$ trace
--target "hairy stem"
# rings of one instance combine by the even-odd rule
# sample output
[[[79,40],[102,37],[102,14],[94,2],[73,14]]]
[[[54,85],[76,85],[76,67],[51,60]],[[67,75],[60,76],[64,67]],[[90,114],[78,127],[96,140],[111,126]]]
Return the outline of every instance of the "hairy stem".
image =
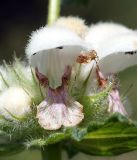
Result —
[[[48,13],[48,20],[47,24],[50,25],[54,22],[55,22],[57,18],[58,18],[60,14],[60,10],[61,0],[49,0]]]

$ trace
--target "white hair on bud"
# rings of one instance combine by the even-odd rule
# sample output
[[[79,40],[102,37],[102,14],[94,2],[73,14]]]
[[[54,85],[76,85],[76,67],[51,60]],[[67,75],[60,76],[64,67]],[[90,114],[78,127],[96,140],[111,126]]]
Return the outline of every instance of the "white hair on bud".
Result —
[[[85,24],[85,20],[81,19],[83,18],[69,16],[67,17],[61,17],[52,25],[64,27],[69,29],[74,32],[79,36],[83,38],[88,30],[88,26]]]
[[[72,45],[79,46],[85,46],[85,44],[80,37],[79,38],[76,34],[69,30],[65,28],[61,27],[56,27],[52,26],[54,27],[44,27],[32,33],[31,37],[28,44],[26,48],[26,53],[29,58],[32,54],[33,54],[41,51],[51,49],[62,46],[74,46]]]
[[[23,116],[28,113],[30,112],[30,108],[31,100],[30,96],[26,93],[22,87],[17,86],[15,87],[11,87],[2,92],[0,96],[0,114],[6,117],[7,118],[13,119],[11,118],[13,118],[8,112],[8,111],[12,114],[16,116]]]

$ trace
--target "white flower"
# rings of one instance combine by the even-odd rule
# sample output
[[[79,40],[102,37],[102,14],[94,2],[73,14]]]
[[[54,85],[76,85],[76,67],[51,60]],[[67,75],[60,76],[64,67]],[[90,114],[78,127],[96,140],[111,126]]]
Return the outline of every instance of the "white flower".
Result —
[[[137,35],[136,31],[129,29],[122,25],[113,23],[97,23],[99,24],[91,25],[91,26],[85,38],[85,41],[91,44],[93,49],[95,49],[99,57],[99,66],[102,72],[106,75],[116,73],[118,73],[132,66],[137,65]],[[96,83],[96,81],[93,75],[93,73],[89,81],[87,89],[87,94],[92,94],[93,92],[94,86]],[[125,78],[125,82],[127,78],[128,79],[128,83],[129,85],[124,86],[125,90],[130,86],[132,82],[129,82],[129,77]],[[94,84],[93,82],[93,77],[95,82]],[[120,85],[123,87],[123,84]],[[133,90],[134,86],[132,89]]]
[[[13,117],[8,113],[10,113],[15,116],[20,117],[20,116],[22,117],[24,116],[31,111],[30,107],[31,103],[31,99],[25,91],[20,86],[16,86],[14,87],[10,87],[6,89],[0,94],[0,114],[6,117],[7,118],[13,119]]]
[[[82,106],[77,102],[70,97],[68,91],[68,84],[70,77],[72,71],[78,73],[79,80],[76,85],[81,85],[81,81],[84,81],[88,77],[92,67],[92,63],[87,64],[82,64],[80,68],[74,68],[73,66],[76,62],[78,57],[83,54],[82,50],[83,51],[92,50],[92,48],[97,51],[97,53],[100,59],[99,64],[100,68],[105,74],[112,73],[116,73],[128,67],[136,64],[137,57],[136,53],[137,47],[137,36],[135,32],[121,25],[105,23],[106,24],[99,24],[91,27],[85,38],[86,43],[81,39],[76,34],[65,28],[61,27],[57,27],[57,25],[50,27],[45,27],[33,33],[31,37],[30,42],[27,47],[26,52],[30,60],[31,65],[35,68],[37,78],[42,86],[46,88],[46,98],[37,108],[37,117],[41,126],[46,129],[51,130],[58,129],[62,126],[73,126],[81,122],[84,117],[82,111]],[[91,76],[88,87],[89,89],[90,81],[94,81],[93,78],[95,76]],[[113,98],[109,98],[109,103],[111,99],[115,99],[116,96],[113,94]],[[72,120],[69,113],[73,111]],[[59,108],[58,113],[59,116],[56,116],[57,108]],[[65,124],[66,118],[69,125]],[[84,56],[83,60],[88,61]],[[88,56],[88,52],[83,53]],[[49,116],[49,120],[45,118]],[[118,104],[117,102],[114,104]]]
[[[26,52],[30,60],[31,65],[35,68],[36,75],[41,85],[45,88],[46,96],[45,100],[37,106],[37,117],[40,125],[44,128],[48,130],[53,130],[58,129],[63,126],[67,127],[71,127],[77,125],[83,120],[84,116],[82,110],[83,106],[72,98],[69,94],[68,88],[68,84],[71,76],[72,66],[75,64],[78,57],[80,55],[85,51],[87,47],[83,40],[74,33],[69,30],[65,28],[59,27],[45,27],[33,33],[31,37],[30,42],[27,47]],[[90,73],[86,68],[85,77]],[[82,75],[79,77],[83,78]]]
[[[96,25],[92,25],[90,29],[85,38],[85,41],[89,43],[91,43],[93,49],[95,49],[100,59],[99,65],[103,73],[116,73],[125,69],[129,67],[137,64],[137,53],[136,55],[137,47],[137,36],[136,32],[121,25],[113,23],[100,23]]]
[[[119,24],[111,23],[99,23],[95,25],[91,25],[91,27],[85,38],[85,41],[92,44],[92,48],[96,50],[100,60],[99,61],[99,66],[101,70],[105,75],[117,73],[127,68],[132,66],[137,65],[137,36],[136,32],[123,26]],[[109,102],[109,107],[108,111],[112,113],[117,112],[118,112],[126,116],[127,116],[127,114],[122,103],[120,99],[119,92],[116,88],[114,89],[113,89],[108,98]],[[91,90],[97,82],[95,79],[95,83],[93,83],[93,79],[96,75],[92,76],[89,81],[87,89],[87,94],[92,94],[94,90]],[[125,85],[125,90],[129,87]]]

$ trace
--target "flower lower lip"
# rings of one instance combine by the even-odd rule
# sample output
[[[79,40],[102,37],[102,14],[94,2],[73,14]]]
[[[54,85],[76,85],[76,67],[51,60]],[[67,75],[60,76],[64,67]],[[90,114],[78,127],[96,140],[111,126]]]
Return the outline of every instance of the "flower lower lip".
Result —
[[[72,127],[78,124],[83,120],[84,116],[83,111],[82,113],[83,106],[78,102],[73,100],[73,98],[69,96],[67,88],[63,86],[62,86],[55,89],[48,88],[47,92],[47,96],[46,99],[37,106],[37,116],[39,123],[44,129],[49,130],[55,130],[61,128],[61,126],[70,127]]]

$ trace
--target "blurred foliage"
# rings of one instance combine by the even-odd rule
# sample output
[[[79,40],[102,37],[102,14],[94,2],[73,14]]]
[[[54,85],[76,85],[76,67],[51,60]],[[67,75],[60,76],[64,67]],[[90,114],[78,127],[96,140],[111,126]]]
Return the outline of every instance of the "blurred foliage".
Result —
[[[13,1],[1,1],[0,10],[1,19],[0,34],[1,35],[0,40],[0,61],[4,59],[8,60],[12,58],[13,51],[17,51],[16,52],[18,56],[24,56],[24,50],[27,43],[28,38],[31,32],[46,24],[47,13],[48,1],[44,0],[39,1],[37,0],[29,0],[31,1],[23,0],[15,0]],[[61,13],[62,16],[77,16],[81,17],[85,19],[87,24],[95,23],[99,21],[112,21],[120,23],[125,25],[131,28],[137,28],[137,23],[136,19],[137,11],[137,0],[100,0],[62,0],[62,4]]]
[[[89,2],[89,0],[62,0],[62,3],[65,4],[72,4],[83,5],[87,5]]]

